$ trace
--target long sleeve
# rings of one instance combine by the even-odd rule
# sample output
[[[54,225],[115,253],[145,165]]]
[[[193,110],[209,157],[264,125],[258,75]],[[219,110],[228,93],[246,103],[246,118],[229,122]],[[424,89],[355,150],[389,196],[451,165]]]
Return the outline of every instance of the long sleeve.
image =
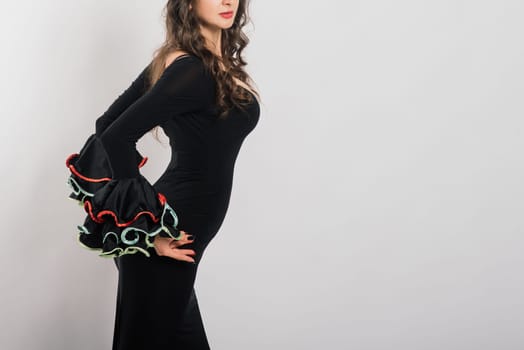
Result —
[[[154,247],[154,236],[158,235],[177,239],[181,238],[177,215],[164,194],[158,192],[139,171],[145,160],[136,149],[136,142],[150,129],[165,122],[171,118],[182,118],[187,114],[209,108],[214,101],[214,81],[199,58],[195,56],[186,56],[178,58],[166,68],[160,78],[148,92],[140,93],[140,79],[137,79],[115,104],[100,122],[100,134],[93,134],[89,137],[79,153],[72,153],[66,160],[66,165],[70,172],[67,182],[73,191],[68,197],[77,201],[84,209],[87,214],[83,224],[78,226],[78,240],[84,247],[100,251],[101,257],[112,257],[140,252],[150,257],[149,249]],[[104,130],[101,126],[115,116],[122,108],[123,110]],[[134,99],[128,106],[123,107]]]
[[[149,63],[128,87],[128,88],[121,93],[101,116],[95,121],[96,135],[101,135],[104,130],[115,120],[134,102],[143,95],[148,85],[147,78],[147,74],[151,63]]]
[[[211,75],[206,72],[204,64],[199,58],[192,56],[186,56],[176,60],[167,67],[159,79],[150,90],[140,97],[121,114],[99,137],[105,149],[112,168],[113,179],[132,178],[139,176],[139,171],[135,165],[136,153],[136,143],[143,135],[154,127],[163,123],[169,119],[181,117],[185,114],[208,108],[213,101],[213,81]]]

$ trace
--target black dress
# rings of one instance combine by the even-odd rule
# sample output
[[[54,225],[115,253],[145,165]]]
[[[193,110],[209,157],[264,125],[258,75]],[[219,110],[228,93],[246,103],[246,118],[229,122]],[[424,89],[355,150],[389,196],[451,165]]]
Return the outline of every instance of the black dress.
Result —
[[[200,57],[187,54],[179,57],[166,68],[151,90],[146,92],[146,74],[149,64],[96,122],[96,132],[89,137],[79,153],[73,153],[65,160],[70,172],[68,183],[73,190],[69,197],[79,203],[87,213],[84,223],[78,226],[78,240],[84,247],[98,251],[100,256],[113,258],[118,268],[118,285],[113,350],[209,349],[193,286],[199,262],[205,249],[220,228],[229,205],[235,161],[244,139],[257,126],[260,110],[255,95],[250,92],[254,99],[245,112],[235,107],[225,119],[219,119],[215,103],[216,87],[214,77],[207,71]],[[172,158],[166,170],[153,185],[138,171],[148,160],[136,150],[136,142],[157,124],[161,126],[170,140]],[[177,238],[181,229],[194,236],[194,242],[180,247],[195,250],[195,264],[157,255],[153,245],[154,235]]]

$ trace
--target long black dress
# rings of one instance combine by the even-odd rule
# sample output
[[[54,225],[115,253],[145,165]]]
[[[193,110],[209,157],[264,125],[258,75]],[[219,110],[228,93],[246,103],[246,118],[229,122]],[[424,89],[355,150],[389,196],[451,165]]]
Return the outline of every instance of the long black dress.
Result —
[[[118,285],[113,350],[209,349],[195,293],[193,288],[199,262],[205,249],[220,228],[229,204],[235,161],[244,139],[257,126],[260,110],[255,95],[250,92],[254,99],[245,112],[235,107],[225,119],[218,119],[215,101],[216,87],[214,79],[199,57],[188,54],[179,57],[166,68],[151,90],[146,92],[146,66],[133,82],[96,121],[96,132],[89,137],[79,153],[73,153],[65,160],[70,172],[68,183],[73,190],[69,198],[79,202],[87,214],[83,225],[78,225],[78,239],[81,245],[100,252],[100,256],[113,258],[118,268]],[[153,185],[139,171],[147,159],[136,150],[136,142],[157,124],[161,126],[170,140],[172,158],[166,170]],[[195,250],[195,264],[156,254],[153,243],[154,235],[177,238],[181,229],[194,236],[194,242],[180,247]]]

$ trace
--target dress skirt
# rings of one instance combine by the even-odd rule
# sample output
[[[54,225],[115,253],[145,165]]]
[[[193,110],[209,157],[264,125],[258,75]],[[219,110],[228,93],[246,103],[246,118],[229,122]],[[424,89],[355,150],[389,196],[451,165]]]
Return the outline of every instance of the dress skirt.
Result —
[[[164,256],[157,255],[155,249],[149,249],[151,256],[147,257],[142,254],[129,254],[113,258],[118,270],[118,284],[115,321],[114,325],[113,350],[209,350],[210,348],[205,332],[194,288],[194,283],[197,271],[198,265]],[[194,249],[187,243],[183,248]]]

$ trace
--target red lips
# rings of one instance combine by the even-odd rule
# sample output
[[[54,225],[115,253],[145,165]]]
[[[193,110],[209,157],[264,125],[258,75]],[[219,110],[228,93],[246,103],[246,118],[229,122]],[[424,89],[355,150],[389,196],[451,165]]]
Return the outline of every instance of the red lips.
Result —
[[[231,18],[233,14],[233,11],[227,11],[229,12],[224,12],[220,13],[221,16],[225,18]]]

